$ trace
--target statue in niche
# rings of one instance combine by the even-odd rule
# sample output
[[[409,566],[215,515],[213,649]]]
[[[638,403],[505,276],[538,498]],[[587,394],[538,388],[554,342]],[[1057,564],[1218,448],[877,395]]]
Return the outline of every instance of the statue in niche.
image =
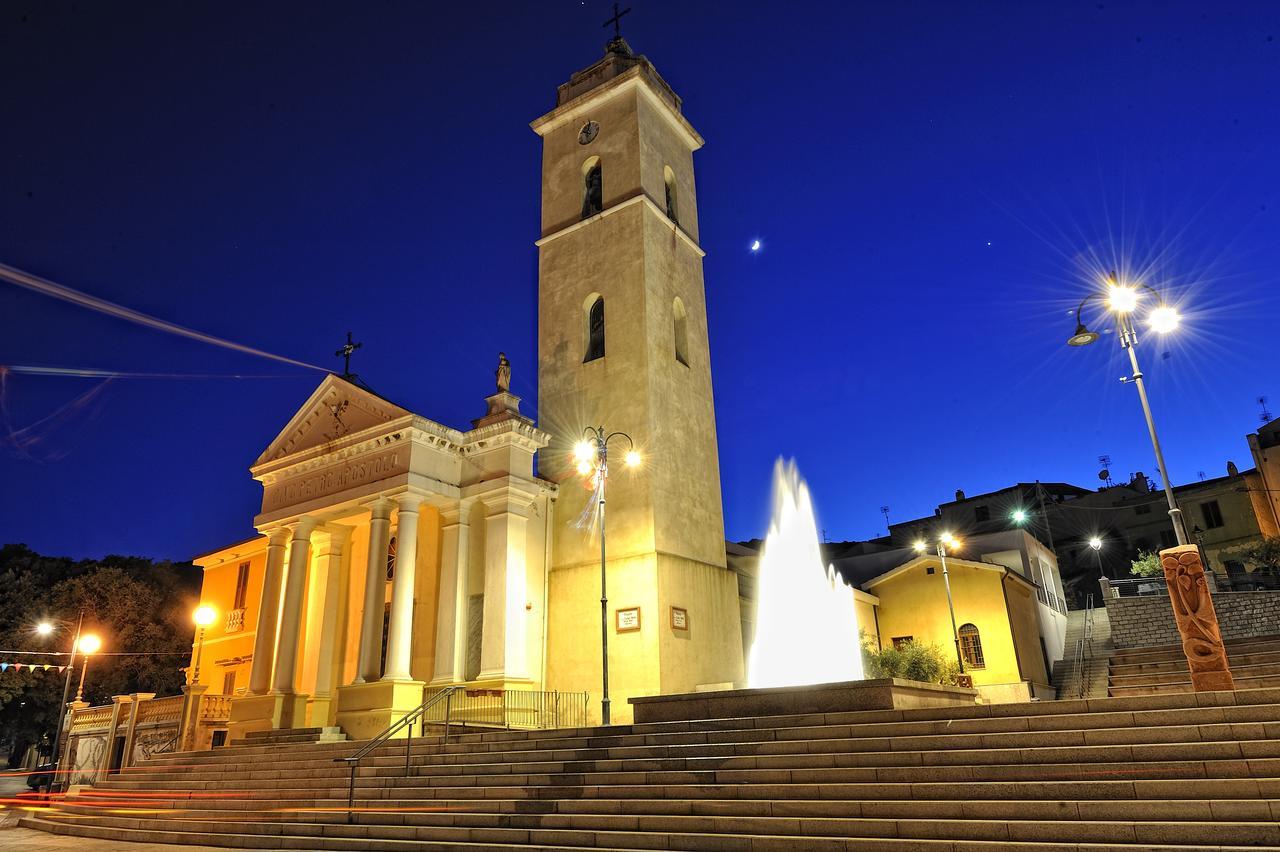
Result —
[[[510,393],[511,365],[504,352],[500,352],[497,370],[495,371],[497,390],[502,393]]]

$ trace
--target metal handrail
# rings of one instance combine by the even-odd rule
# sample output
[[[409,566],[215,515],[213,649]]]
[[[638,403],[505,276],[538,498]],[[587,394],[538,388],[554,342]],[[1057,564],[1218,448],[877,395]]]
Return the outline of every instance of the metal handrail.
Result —
[[[359,762],[397,733],[407,727],[405,759],[405,775],[409,775],[410,769],[412,734],[412,726],[430,709],[443,700],[446,707],[444,723],[444,743],[448,744],[452,695],[463,687],[459,686],[448,686],[435,693],[395,723],[374,737],[352,755],[345,757],[334,758],[334,762],[340,762],[348,764],[350,771],[347,822],[352,825],[354,818],[355,779]],[[422,729],[425,731],[425,720]]]
[[[1086,697],[1087,687],[1085,673],[1086,647],[1087,645],[1091,656],[1091,648],[1094,613],[1094,601],[1093,594],[1088,594],[1086,601],[1086,607],[1084,612],[1082,637],[1077,640],[1076,651],[1076,670],[1079,683],[1078,697],[1082,699]]]

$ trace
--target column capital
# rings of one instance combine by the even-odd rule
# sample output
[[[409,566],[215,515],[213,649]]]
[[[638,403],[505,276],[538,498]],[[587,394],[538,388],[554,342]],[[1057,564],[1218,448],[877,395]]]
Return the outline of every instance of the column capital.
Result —
[[[293,527],[292,536],[292,541],[308,541],[318,522],[315,517],[307,516],[301,516]]]
[[[448,527],[460,525],[469,525],[469,515],[476,502],[476,498],[460,498],[455,505],[446,507],[440,509],[443,526]]]
[[[389,497],[385,495],[378,495],[368,500],[363,505],[370,510],[373,518],[385,519],[389,518],[395,502]]]
[[[480,499],[485,508],[486,517],[492,517],[503,514],[512,514],[527,518],[529,509],[533,505],[535,497],[522,492],[507,488],[500,492],[487,495]]]
[[[413,493],[407,493],[399,496],[396,500],[397,508],[400,513],[417,513],[421,511],[421,507],[425,499],[423,496]]]
[[[291,533],[290,527],[285,526],[280,526],[269,530],[266,534],[268,538],[268,545],[271,546],[283,547],[289,540]]]

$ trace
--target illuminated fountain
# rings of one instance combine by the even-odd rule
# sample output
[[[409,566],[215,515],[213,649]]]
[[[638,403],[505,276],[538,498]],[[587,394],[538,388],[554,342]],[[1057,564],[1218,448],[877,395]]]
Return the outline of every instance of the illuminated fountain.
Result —
[[[822,558],[815,516],[808,488],[801,479],[795,464],[780,459],[775,463],[773,491],[773,518],[760,558],[756,589],[756,632],[747,663],[749,688],[792,686],[862,680],[864,676],[853,592]]]

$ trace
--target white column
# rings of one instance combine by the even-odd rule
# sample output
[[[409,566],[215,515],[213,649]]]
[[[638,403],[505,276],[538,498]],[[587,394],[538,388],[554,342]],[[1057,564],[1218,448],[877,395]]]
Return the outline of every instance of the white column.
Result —
[[[343,569],[344,557],[349,541],[349,530],[333,525],[338,528],[330,532],[327,544],[318,549],[316,577],[319,581],[312,595],[318,615],[318,623],[314,640],[308,636],[308,647],[316,647],[315,697],[330,696],[335,684],[341,649],[345,643],[345,600],[346,578]]]
[[[525,551],[528,502],[513,495],[504,495],[495,503],[487,503],[485,551],[484,633],[482,638],[480,679],[517,679],[526,677],[526,617],[527,587]]]
[[[400,497],[397,527],[397,546],[388,634],[386,668],[382,680],[412,680],[411,665],[413,614],[416,574],[418,526],[421,497],[411,494]]]
[[[470,532],[469,516],[473,503],[471,499],[462,499],[456,508],[442,510],[442,538],[439,593],[437,618],[436,658],[432,684],[461,683],[465,678]]]
[[[291,694],[296,692],[295,679],[302,622],[302,611],[310,558],[310,537],[316,525],[315,518],[305,517],[300,518],[294,530],[290,548],[288,567],[280,613],[280,626],[272,685],[272,692]]]
[[[380,663],[382,628],[385,605],[386,565],[390,534],[390,514],[392,503],[388,498],[378,498],[371,506],[371,515],[367,564],[356,683],[377,681],[381,677]]]
[[[266,694],[270,688],[277,631],[284,553],[289,534],[288,528],[279,528],[269,533],[266,563],[259,603],[249,687],[250,693],[258,695]]]

